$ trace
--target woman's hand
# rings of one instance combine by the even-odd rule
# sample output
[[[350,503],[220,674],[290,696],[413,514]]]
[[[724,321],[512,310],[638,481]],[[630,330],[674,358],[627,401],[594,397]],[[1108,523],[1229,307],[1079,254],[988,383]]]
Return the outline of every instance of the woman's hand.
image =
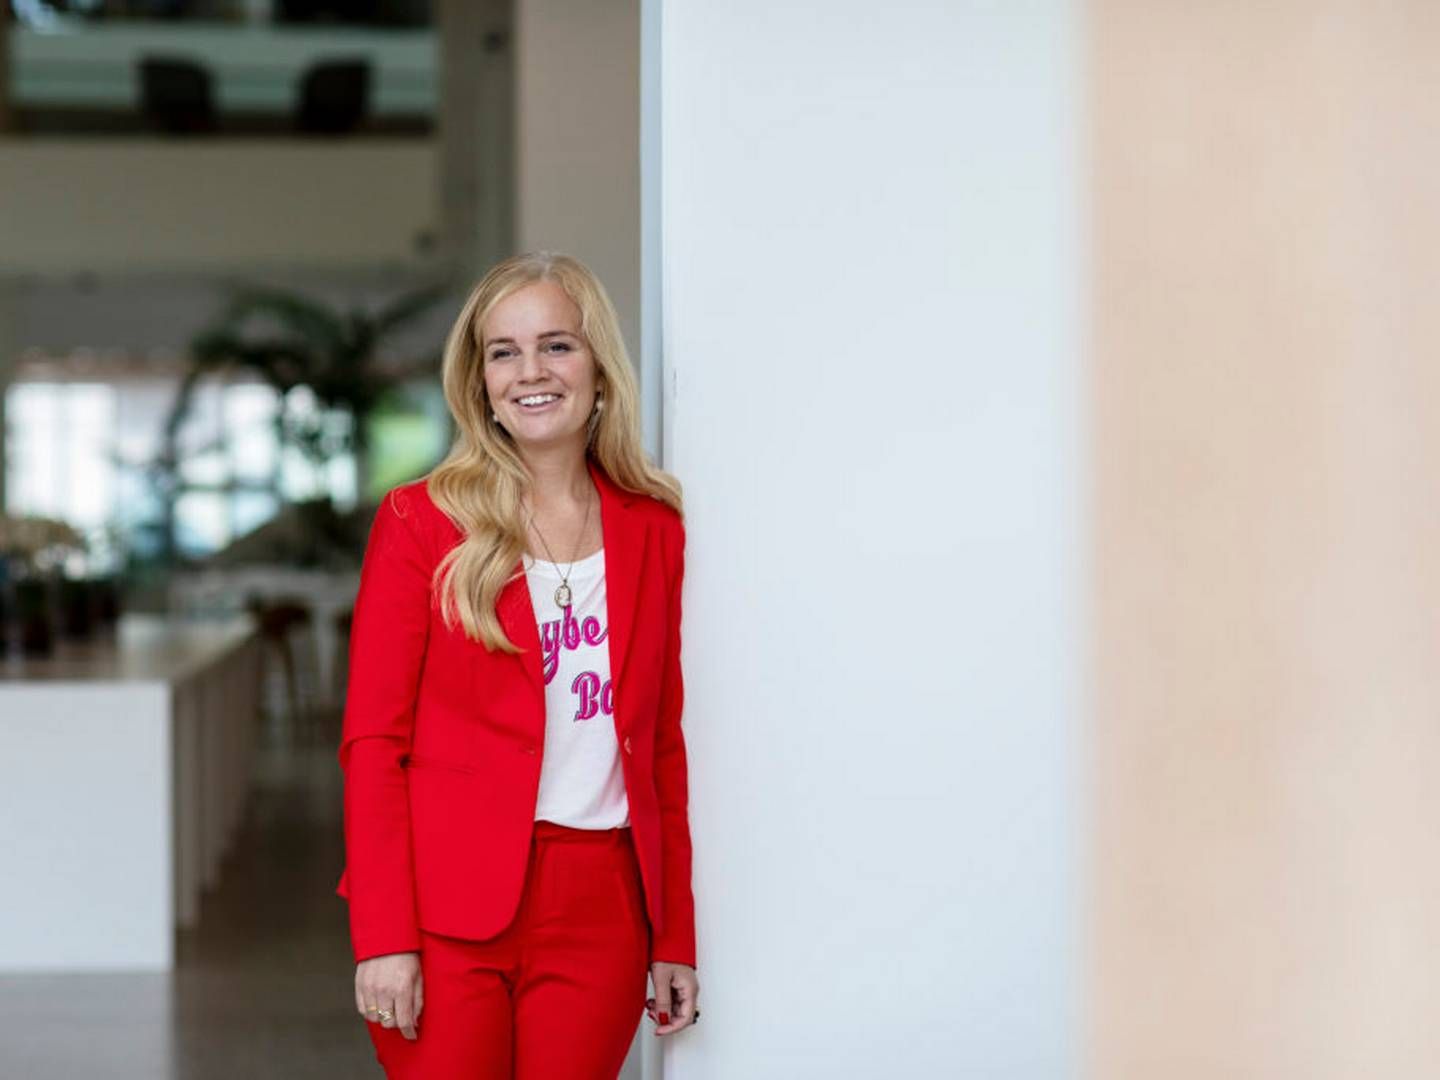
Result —
[[[419,954],[414,952],[383,955],[362,961],[356,966],[355,987],[357,1009],[367,1020],[388,1028],[398,1027],[406,1039],[417,1039],[416,1027],[423,1005],[423,990]]]
[[[656,997],[647,1001],[647,1010],[657,1025],[655,1035],[666,1035],[682,1029],[694,1022],[698,1003],[698,981],[695,969],[689,965],[666,962],[656,962],[651,964],[651,975]]]

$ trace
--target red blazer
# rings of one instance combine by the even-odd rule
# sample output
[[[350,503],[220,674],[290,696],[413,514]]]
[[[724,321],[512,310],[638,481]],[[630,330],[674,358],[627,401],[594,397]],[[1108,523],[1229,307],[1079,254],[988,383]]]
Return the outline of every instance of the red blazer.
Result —
[[[524,650],[519,656],[488,649],[444,624],[430,586],[432,570],[463,534],[429,497],[422,480],[389,491],[373,523],[363,563],[350,638],[350,669],[339,758],[343,770],[346,867],[337,892],[348,899],[355,960],[420,949],[419,930],[479,940],[502,932],[516,913],[525,878],[544,746],[545,702],[538,630],[524,574],[502,589],[496,610],[509,639]],[[599,492],[605,551],[614,724],[620,745],[631,821],[652,932],[651,960],[696,964],[685,751],[681,727],[680,623],[685,534],[680,515],[655,499],[619,489],[593,460],[586,459]]]

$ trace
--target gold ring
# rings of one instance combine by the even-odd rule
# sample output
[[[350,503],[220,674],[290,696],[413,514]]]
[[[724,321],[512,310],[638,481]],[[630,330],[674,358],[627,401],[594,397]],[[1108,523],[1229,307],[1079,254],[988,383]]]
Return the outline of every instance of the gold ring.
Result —
[[[372,1006],[367,1006],[365,1011],[368,1013],[378,1013],[379,1011],[378,1006],[370,1005]]]

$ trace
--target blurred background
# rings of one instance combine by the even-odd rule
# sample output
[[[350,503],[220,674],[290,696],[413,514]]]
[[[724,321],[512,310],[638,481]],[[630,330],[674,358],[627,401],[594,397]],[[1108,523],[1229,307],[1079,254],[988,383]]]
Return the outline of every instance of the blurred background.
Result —
[[[0,1000],[22,1020],[0,1037],[0,1076],[350,1076],[379,1072],[353,1007],[344,904],[332,893],[341,868],[338,745],[350,613],[369,522],[385,490],[421,475],[448,450],[452,429],[437,379],[443,339],[470,285],[491,263],[515,250],[549,247],[579,254],[607,281],[639,362],[639,3],[503,3],[484,0],[3,0],[0,6],[0,732],[0,815],[15,827],[1,851],[9,884],[0,903]],[[530,177],[523,207],[513,194]]]
[[[1277,0],[1273,3],[596,0],[5,2],[0,52],[0,990],[0,1078],[376,1075],[350,996],[335,751],[358,561],[378,495],[437,461],[451,437],[436,379],[443,335],[477,273],[510,251],[549,247],[578,254],[607,282],[641,379],[647,446],[686,485],[686,718],[704,1024],[658,1046],[642,1022],[626,1080],[919,1077],[1132,1080],[1403,1080],[1440,1075],[1440,795],[1440,306],[1440,6],[1429,0]]]

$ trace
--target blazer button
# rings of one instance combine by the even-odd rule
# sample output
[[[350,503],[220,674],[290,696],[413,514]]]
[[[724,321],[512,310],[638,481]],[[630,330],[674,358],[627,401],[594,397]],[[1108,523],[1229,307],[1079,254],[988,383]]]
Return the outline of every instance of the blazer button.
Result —
[[[629,736],[626,736],[623,743],[624,751],[628,754],[632,752],[631,745],[631,740]]]

